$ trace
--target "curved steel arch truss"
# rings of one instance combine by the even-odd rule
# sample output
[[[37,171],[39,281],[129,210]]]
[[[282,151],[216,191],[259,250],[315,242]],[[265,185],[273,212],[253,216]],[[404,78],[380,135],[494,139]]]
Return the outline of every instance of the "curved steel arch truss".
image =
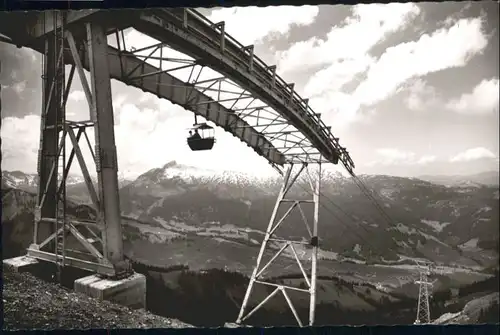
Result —
[[[130,265],[124,260],[117,176],[118,169],[114,136],[110,78],[115,79],[166,99],[191,111],[239,138],[280,171],[282,166],[289,165],[240,312],[237,323],[243,322],[270,298],[267,298],[250,312],[246,314],[253,285],[260,284],[277,287],[271,296],[281,291],[300,325],[303,325],[286,293],[289,289],[310,293],[309,325],[314,323],[316,284],[316,267],[319,242],[317,230],[321,163],[341,164],[353,175],[354,164],[347,151],[339,143],[317,113],[294,90],[294,84],[288,84],[276,74],[276,66],[269,66],[254,55],[254,47],[242,45],[224,31],[224,22],[213,23],[192,9],[155,9],[114,11],[91,10],[70,12],[64,14],[53,12],[31,13],[0,13],[0,33],[6,36],[2,41],[31,48],[44,54],[43,103],[38,173],[40,178],[35,223],[34,240],[28,251],[29,256],[57,263],[61,266],[74,266],[112,276],[130,274]],[[97,216],[91,223],[68,217],[66,213],[65,182],[70,167],[75,157],[81,167]],[[307,275],[293,245],[305,242],[279,239],[274,233],[294,207],[299,210],[308,229],[311,248],[311,272]],[[294,255],[308,288],[299,289],[266,281],[261,277],[269,265],[288,247]],[[66,119],[65,107],[74,73],[79,76],[89,105],[90,120],[70,121]],[[295,200],[284,198],[290,188],[309,163],[318,163],[319,171],[316,181],[310,180],[313,200]],[[90,148],[98,177],[98,190],[94,187],[78,141],[84,136],[90,145],[85,131],[89,127],[94,127],[96,148]],[[148,37],[148,42],[134,48],[129,47],[123,32],[130,27]],[[282,249],[263,267],[263,256],[272,243],[284,243]],[[313,226],[311,231],[301,208],[301,202],[314,204]],[[281,220],[276,220],[277,209],[285,203],[293,203]],[[78,250],[66,250],[66,239],[76,240],[82,248]],[[68,136],[73,147],[68,158],[65,154],[65,140]],[[40,224],[49,225],[49,233],[40,239]],[[67,85],[65,81],[65,64],[71,64]],[[293,164],[302,166],[292,178]],[[84,68],[90,71],[90,83],[86,79]],[[115,45],[108,45],[112,34],[115,38]]]
[[[68,14],[67,29],[72,31],[77,42],[85,39],[84,22],[92,22],[105,26],[106,34],[112,34],[124,29],[132,28],[157,41],[138,50],[131,50],[123,41],[114,48],[110,46],[108,51],[111,77],[167,99],[201,115],[208,114],[209,119],[245,142],[271,163],[280,166],[287,163],[328,162],[336,164],[340,161],[349,173],[353,174],[354,164],[347,151],[320,118],[320,114],[314,112],[308,104],[308,99],[302,99],[294,89],[294,84],[287,83],[276,74],[276,66],[269,66],[254,54],[254,45],[244,46],[224,31],[224,22],[213,23],[195,10],[179,8],[164,9],[112,11],[92,10],[78,11]],[[23,45],[34,48],[41,52],[42,45],[38,42],[53,31],[54,20],[50,13],[43,13],[38,17],[18,21],[29,28],[20,30],[27,32]],[[177,62],[184,72],[189,72],[189,67],[205,67],[216,71],[220,76],[201,80],[194,70],[191,76],[177,79],[172,68],[165,65],[176,61],[161,53],[168,46],[191,57],[190,61],[178,58]],[[7,16],[5,21],[9,27],[2,27],[0,32],[8,31],[7,36],[19,35],[19,24]],[[189,88],[189,99],[179,97]],[[232,86],[231,90],[224,89],[223,84]],[[233,92],[232,97],[228,97],[228,91]]]
[[[294,84],[288,84],[276,74],[276,66],[270,66],[266,64],[254,54],[254,45],[244,46],[225,32],[223,22],[213,23],[195,10],[187,9],[163,9],[159,10],[138,12],[138,16],[132,23],[133,28],[163,43],[167,43],[177,50],[189,55],[221,74],[239,88],[242,93],[247,95],[246,99],[253,99],[253,103],[238,109],[240,118],[259,120],[255,114],[260,111],[268,116],[267,124],[252,124],[253,127],[272,142],[277,141],[278,151],[284,150],[285,163],[328,162],[336,164],[340,161],[351,174],[354,165],[346,149],[340,146],[338,141],[321,119],[320,114],[314,113],[308,104],[308,100],[302,99],[294,90]],[[281,128],[274,127],[273,131],[266,132],[271,126],[281,126]],[[281,149],[285,142],[290,144]],[[265,116],[261,116],[260,120],[265,120]]]

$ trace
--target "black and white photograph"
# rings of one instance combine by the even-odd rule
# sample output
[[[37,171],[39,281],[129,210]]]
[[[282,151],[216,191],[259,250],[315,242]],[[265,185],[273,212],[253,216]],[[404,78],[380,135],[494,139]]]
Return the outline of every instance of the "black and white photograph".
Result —
[[[315,326],[499,324],[499,1],[467,1],[340,5],[184,8],[101,9],[0,12],[0,42],[3,305],[4,330],[48,329],[173,328]]]

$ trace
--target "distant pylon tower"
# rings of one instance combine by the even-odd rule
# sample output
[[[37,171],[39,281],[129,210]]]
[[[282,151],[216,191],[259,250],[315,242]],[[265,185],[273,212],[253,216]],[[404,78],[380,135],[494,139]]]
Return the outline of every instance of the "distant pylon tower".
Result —
[[[431,322],[430,315],[430,307],[429,303],[430,293],[433,283],[429,281],[429,277],[431,273],[430,264],[423,264],[417,263],[419,270],[419,279],[414,282],[419,285],[419,293],[416,319],[414,324],[427,324]]]

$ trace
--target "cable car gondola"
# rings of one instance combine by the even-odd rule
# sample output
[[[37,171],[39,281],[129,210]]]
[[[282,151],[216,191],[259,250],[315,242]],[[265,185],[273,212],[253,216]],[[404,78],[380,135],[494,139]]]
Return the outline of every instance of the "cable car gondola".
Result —
[[[215,142],[214,135],[214,129],[210,126],[205,123],[198,124],[195,117],[195,123],[193,127],[189,132],[190,136],[188,137],[187,142],[189,146],[192,151],[211,150],[213,147]]]

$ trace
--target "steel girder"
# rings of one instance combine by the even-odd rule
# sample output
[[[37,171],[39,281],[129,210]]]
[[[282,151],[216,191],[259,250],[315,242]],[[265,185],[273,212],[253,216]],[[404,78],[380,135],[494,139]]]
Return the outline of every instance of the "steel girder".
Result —
[[[265,105],[264,109],[271,113],[277,113],[288,129],[281,130],[282,136],[289,136],[288,131],[295,130],[298,144],[293,147],[297,152],[286,152],[286,163],[301,163],[305,162],[318,163],[324,161],[336,164],[340,160],[347,170],[352,174],[354,165],[346,149],[341,146],[321,119],[319,114],[314,113],[308,104],[308,100],[302,99],[294,90],[294,84],[288,84],[276,74],[276,66],[269,66],[253,54],[253,46],[244,46],[225,32],[223,22],[217,23],[211,22],[196,11],[189,9],[174,8],[138,12],[138,19],[133,21],[132,26],[139,31],[160,41],[166,43],[196,59],[200,59],[206,65],[224,75]]]
[[[108,49],[111,77],[169,100],[206,118],[245,142],[274,166],[282,166],[287,163],[313,163],[330,162],[336,164],[340,161],[352,175],[354,164],[347,151],[339,143],[317,113],[312,112],[307,99],[302,99],[294,90],[294,84],[288,84],[276,74],[276,66],[269,66],[253,54],[253,46],[243,46],[224,31],[224,22],[213,23],[194,10],[178,8],[167,9],[114,11],[112,17],[99,10],[82,11],[69,18],[68,26],[78,38],[83,22],[91,21],[106,25],[107,33],[130,27],[158,41],[142,48],[141,51],[154,51],[147,55],[140,55],[123,44]],[[188,79],[169,74],[172,70],[151,62],[168,58],[160,54],[167,46],[188,55],[195,61],[190,65],[216,70],[221,77],[201,80],[194,70]],[[54,20],[30,17],[30,29],[24,29],[25,39],[20,39],[19,30],[11,29],[9,35],[15,43],[38,49],[35,40],[43,38],[42,27],[46,33],[52,30]],[[233,86],[233,97],[220,99],[225,90],[221,86],[222,81]],[[188,90],[189,99],[184,98]],[[38,14],[48,16],[49,12]],[[135,76],[127,76],[134,72]]]

